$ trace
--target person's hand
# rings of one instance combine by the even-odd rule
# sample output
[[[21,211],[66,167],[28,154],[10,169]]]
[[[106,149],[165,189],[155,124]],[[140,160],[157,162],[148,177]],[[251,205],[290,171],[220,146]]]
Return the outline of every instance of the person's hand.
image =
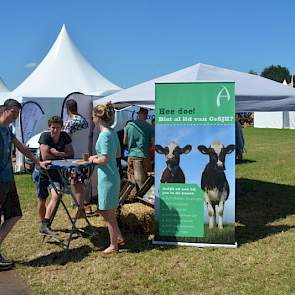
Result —
[[[88,159],[89,162],[93,164],[93,162],[96,157],[97,156],[90,156]]]
[[[57,158],[63,158],[64,156],[64,152],[61,152],[54,148],[50,148],[49,152],[52,153],[50,154]]]
[[[44,169],[48,169],[48,165],[52,162],[49,160],[45,160],[47,161],[40,161],[39,163],[40,167]]]
[[[50,148],[49,152],[54,156],[56,157],[60,157],[60,152],[54,148]]]
[[[51,148],[49,149],[50,153],[52,153],[54,155],[58,152],[55,148]]]

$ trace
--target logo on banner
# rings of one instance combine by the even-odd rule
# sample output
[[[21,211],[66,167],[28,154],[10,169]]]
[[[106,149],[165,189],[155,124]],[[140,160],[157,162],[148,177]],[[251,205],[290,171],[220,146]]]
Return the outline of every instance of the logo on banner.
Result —
[[[218,109],[221,105],[221,99],[227,99],[225,100],[230,101],[230,94],[228,90],[224,85],[223,87],[218,94],[216,98],[216,102]]]

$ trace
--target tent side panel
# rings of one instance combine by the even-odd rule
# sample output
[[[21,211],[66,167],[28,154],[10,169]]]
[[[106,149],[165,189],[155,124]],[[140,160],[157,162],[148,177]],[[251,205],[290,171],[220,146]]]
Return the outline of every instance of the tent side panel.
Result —
[[[257,128],[276,128],[280,129],[283,128],[283,112],[255,112],[254,115],[254,127]]]

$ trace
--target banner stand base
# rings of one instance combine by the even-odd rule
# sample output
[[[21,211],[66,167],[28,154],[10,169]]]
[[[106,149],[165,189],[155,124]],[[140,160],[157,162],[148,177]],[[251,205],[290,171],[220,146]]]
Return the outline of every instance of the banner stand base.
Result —
[[[153,240],[152,243],[152,244],[157,245],[172,245],[183,246],[187,246],[203,248],[207,247],[222,248],[230,248],[234,249],[238,247],[238,245],[236,241],[235,244],[215,244],[201,243],[197,243],[179,242],[173,242],[157,241]]]

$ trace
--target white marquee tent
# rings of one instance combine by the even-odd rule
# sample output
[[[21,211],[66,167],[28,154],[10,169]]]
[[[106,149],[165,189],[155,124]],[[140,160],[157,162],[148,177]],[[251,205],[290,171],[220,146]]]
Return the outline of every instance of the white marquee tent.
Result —
[[[94,105],[108,101],[119,104],[150,105],[154,105],[155,95],[155,83],[160,82],[182,82],[205,81],[235,81],[236,105],[236,112],[269,111],[274,111],[295,110],[295,89],[287,87],[279,83],[259,76],[218,67],[205,64],[199,63],[194,65],[166,75],[157,78],[134,86],[120,91],[116,93],[94,101]]]
[[[280,129],[284,128],[291,129],[295,129],[295,112],[293,111],[281,111],[277,112],[255,112],[254,115],[254,127],[257,128],[273,128]]]
[[[275,128],[279,129],[286,128],[295,129],[295,112],[293,111],[281,111],[279,112],[255,112],[254,115],[255,120],[254,121],[254,127],[259,128]],[[293,77],[292,75],[291,83],[289,85],[285,79],[282,84],[288,87],[292,87],[293,89]]]
[[[34,71],[13,91],[6,96],[1,95],[0,103],[3,103],[6,98],[13,98],[18,99],[22,103],[30,101],[34,101],[40,105],[45,114],[38,123],[38,127],[33,134],[36,134],[47,128],[47,121],[49,116],[61,114],[62,104],[65,97],[69,94],[75,92],[79,92],[100,97],[119,91],[121,88],[111,82],[105,78],[93,68],[83,56],[73,42],[67,32],[64,24],[55,42],[45,57]],[[16,171],[22,170],[21,163],[17,159]]]
[[[9,91],[9,90],[5,83],[4,82],[0,76],[0,93],[10,92]]]
[[[4,101],[4,98],[9,96],[10,92],[10,91],[7,86],[4,82],[0,76],[0,105],[2,105]]]
[[[93,68],[83,56],[68,35],[65,25],[64,24],[56,40],[46,56],[38,66],[13,92],[16,96],[31,97],[64,97],[70,93],[75,92],[80,92],[93,95],[104,96],[112,92],[120,90],[120,88],[105,78]]]
[[[101,97],[115,92],[122,89],[105,78],[93,68],[83,56],[73,42],[67,32],[64,24],[56,40],[46,56],[38,66],[14,91],[9,94],[9,96],[17,99],[22,102],[35,97],[39,103],[43,103],[47,106],[52,105],[52,98],[62,98],[73,92],[80,92],[87,94],[95,95]],[[1,96],[1,101],[8,97]],[[49,99],[49,105],[45,104]]]

